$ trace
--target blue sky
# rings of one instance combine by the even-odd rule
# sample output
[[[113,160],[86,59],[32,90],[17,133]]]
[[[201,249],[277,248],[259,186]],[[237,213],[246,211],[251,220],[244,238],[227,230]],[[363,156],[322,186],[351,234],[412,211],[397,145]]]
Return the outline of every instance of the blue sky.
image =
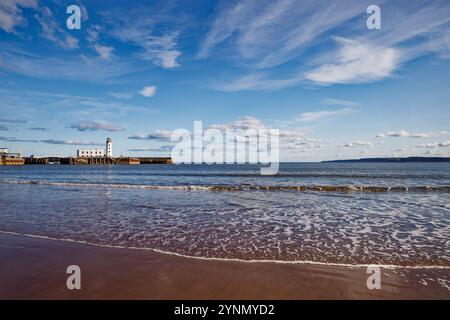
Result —
[[[205,127],[211,126],[251,128],[268,127],[280,129],[282,133],[280,156],[282,161],[317,161],[331,159],[389,156],[450,156],[450,1],[444,1],[294,1],[118,1],[1,0],[0,8],[0,147],[8,147],[25,155],[75,155],[77,148],[103,146],[107,136],[113,138],[115,155],[154,156],[169,155],[169,131],[179,128],[193,130],[193,120],[202,120]],[[82,7],[81,30],[68,30],[66,9],[71,3]],[[376,3],[381,9],[381,30],[370,30],[366,27],[367,7]]]

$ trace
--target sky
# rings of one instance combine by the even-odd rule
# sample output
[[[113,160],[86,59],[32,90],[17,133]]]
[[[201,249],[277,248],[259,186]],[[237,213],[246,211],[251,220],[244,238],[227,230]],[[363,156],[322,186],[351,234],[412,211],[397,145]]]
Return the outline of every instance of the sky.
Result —
[[[450,156],[450,1],[369,1],[359,0],[337,1],[306,0],[252,1],[176,1],[0,0],[0,145],[27,156],[75,156],[77,148],[103,148],[107,137],[112,138],[114,154],[128,156],[169,156],[171,147],[170,132],[181,127],[193,131],[194,121],[201,120],[205,128],[272,128],[280,130],[280,161],[313,161],[371,157]],[[68,6],[76,4],[81,8],[81,29],[69,30],[66,24]],[[367,24],[369,4],[380,7],[381,29],[368,29]]]

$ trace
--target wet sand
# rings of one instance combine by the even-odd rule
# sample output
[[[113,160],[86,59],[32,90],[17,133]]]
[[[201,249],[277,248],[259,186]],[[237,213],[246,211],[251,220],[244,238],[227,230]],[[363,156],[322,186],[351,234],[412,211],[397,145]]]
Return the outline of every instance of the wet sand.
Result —
[[[265,263],[251,263],[220,261],[210,261],[157,253],[151,251],[110,248],[6,234],[0,234],[0,299],[434,299],[450,299],[450,269],[382,269],[381,290],[369,290],[366,285],[368,275],[365,268],[355,268],[313,265]],[[66,286],[66,268],[70,265],[78,265],[81,269],[81,290],[68,290]]]

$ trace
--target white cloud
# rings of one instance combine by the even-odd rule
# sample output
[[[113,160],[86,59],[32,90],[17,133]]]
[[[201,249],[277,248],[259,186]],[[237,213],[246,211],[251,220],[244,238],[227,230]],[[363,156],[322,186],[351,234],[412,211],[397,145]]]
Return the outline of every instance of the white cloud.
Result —
[[[356,142],[347,143],[342,146],[345,147],[351,148],[355,147],[363,147],[372,146],[373,144],[372,142],[368,141],[354,141]]]
[[[258,129],[264,128],[266,127],[260,119],[254,117],[248,116],[246,116],[246,117],[238,119],[233,122],[225,124],[214,124],[209,127],[213,129],[218,129],[223,131],[228,130],[246,130],[253,129],[257,130]]]
[[[153,133],[149,134],[141,134],[129,136],[128,139],[137,140],[151,140],[166,141],[170,141],[171,139],[172,131],[166,130],[157,130]]]
[[[145,97],[152,97],[156,94],[157,88],[156,86],[152,85],[151,86],[147,86],[142,89],[139,93],[141,95]]]
[[[112,124],[105,121],[80,121],[78,122],[70,125],[70,128],[76,129],[79,131],[95,131],[100,130],[112,132],[117,132],[122,131],[125,129],[124,128],[118,125]]]
[[[23,15],[22,8],[26,8],[37,9],[38,5],[36,0],[2,0],[0,3],[0,28],[9,33],[16,33],[16,27],[23,26],[27,24],[27,20]]]
[[[315,148],[320,148],[324,146],[324,142],[322,140],[309,137],[306,136],[306,132],[297,128],[287,129],[279,130],[278,137],[279,137],[280,147],[285,150],[301,150]],[[219,130],[224,134],[228,131],[236,133],[236,134],[243,133],[248,130],[270,129],[271,128],[260,119],[250,116],[245,116],[228,123],[218,124],[213,124],[207,127],[207,129],[214,129]],[[137,140],[171,141],[172,131],[168,130],[156,130],[155,132],[148,134],[140,134],[129,136],[128,139]]]
[[[310,122],[318,120],[324,118],[342,115],[352,113],[353,109],[347,107],[347,108],[340,109],[336,110],[325,110],[310,112],[305,112],[296,117],[296,121],[301,122]]]
[[[363,83],[376,81],[391,76],[395,69],[399,66],[400,58],[400,53],[397,49],[391,48],[375,47],[367,43],[363,43],[351,40],[339,38],[338,41],[341,45],[339,53],[339,62],[332,64],[326,64],[306,73],[306,78],[314,82],[321,84],[330,84],[341,83],[345,84],[354,83]]]
[[[420,144],[415,147],[424,148],[428,148],[445,147],[449,147],[450,145],[450,141],[446,141],[444,142],[440,142],[424,144]]]
[[[178,67],[179,63],[175,60],[181,55],[181,51],[177,50],[161,50],[160,52],[155,54],[159,57],[159,59],[158,64],[164,68],[168,69]]]
[[[114,48],[110,46],[105,46],[97,44],[95,44],[94,47],[95,50],[99,55],[101,59],[109,61],[112,60],[113,56],[114,56],[113,54]]]
[[[402,137],[421,138],[426,138],[437,137],[449,134],[450,133],[446,131],[432,132],[409,132],[405,130],[400,130],[398,131],[391,131],[384,133],[380,133],[376,135],[377,138],[396,137]]]
[[[245,116],[237,119],[232,122],[223,124],[212,124],[207,128],[221,130],[222,132],[231,131],[240,132],[244,132],[248,130],[270,129],[271,127],[260,119],[250,116]],[[319,140],[306,137],[305,131],[297,128],[293,129],[279,129],[278,135],[282,144],[284,148],[290,148],[302,146],[308,146],[317,145],[322,142]]]

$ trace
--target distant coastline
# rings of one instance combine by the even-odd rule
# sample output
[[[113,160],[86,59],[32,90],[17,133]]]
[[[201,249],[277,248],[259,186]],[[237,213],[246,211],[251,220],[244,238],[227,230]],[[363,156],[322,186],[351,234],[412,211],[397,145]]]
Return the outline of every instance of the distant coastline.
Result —
[[[345,162],[450,162],[450,157],[405,157],[403,158],[366,158],[354,159],[336,160],[322,161],[322,163]]]

